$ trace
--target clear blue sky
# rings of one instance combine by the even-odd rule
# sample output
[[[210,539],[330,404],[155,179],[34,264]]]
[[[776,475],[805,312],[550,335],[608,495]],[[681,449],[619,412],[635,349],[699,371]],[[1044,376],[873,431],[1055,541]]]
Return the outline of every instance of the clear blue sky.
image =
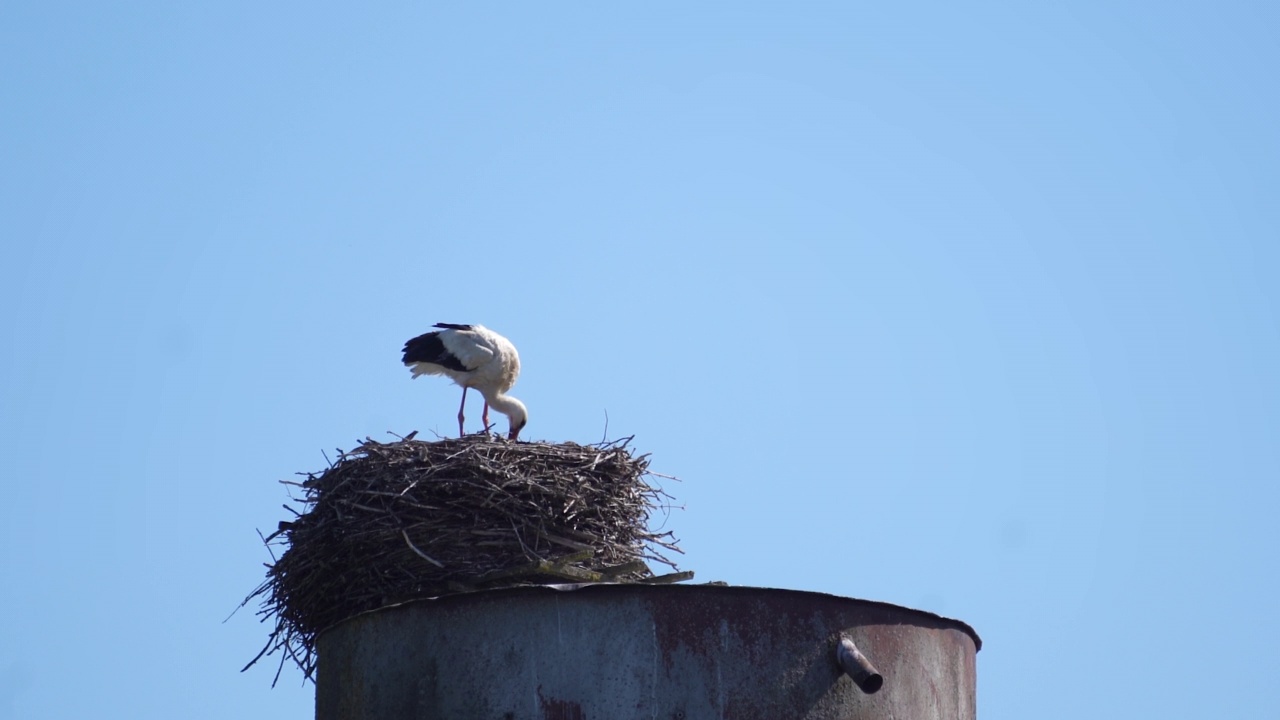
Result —
[[[398,360],[402,342],[437,321],[485,323],[518,343],[531,439],[593,441],[632,433],[687,508],[670,519],[700,579],[817,590],[894,602],[962,618],[982,633],[978,706],[982,718],[1280,718],[1276,671],[1280,477],[1280,212],[1279,5],[1257,2],[646,4],[641,8],[514,3],[441,10],[430,3],[52,2],[0,5],[0,488],[0,718],[310,718],[313,692],[289,669],[273,691],[269,667],[238,673],[267,635],[249,612],[221,621],[261,579],[266,555],[255,533],[284,517],[282,479],[324,466],[321,452],[390,430],[452,433],[458,390],[438,379],[412,381]]]

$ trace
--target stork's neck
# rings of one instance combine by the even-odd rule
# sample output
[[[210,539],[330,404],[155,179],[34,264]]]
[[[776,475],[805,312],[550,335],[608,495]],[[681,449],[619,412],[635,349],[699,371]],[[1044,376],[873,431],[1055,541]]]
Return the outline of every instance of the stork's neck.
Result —
[[[515,441],[520,430],[526,425],[528,417],[526,408],[522,402],[511,396],[501,394],[497,392],[489,393],[485,392],[485,397],[490,407],[508,417],[510,422],[510,429],[509,438]]]
[[[523,418],[527,414],[527,410],[521,401],[512,396],[502,394],[496,391],[492,393],[481,391],[491,408],[510,417],[514,417],[518,415]]]

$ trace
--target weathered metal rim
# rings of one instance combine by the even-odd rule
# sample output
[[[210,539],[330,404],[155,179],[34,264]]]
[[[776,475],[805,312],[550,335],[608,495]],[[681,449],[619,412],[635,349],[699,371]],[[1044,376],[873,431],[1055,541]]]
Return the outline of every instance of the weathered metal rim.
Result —
[[[765,587],[697,584],[652,585],[633,583],[584,583],[580,584],[536,585],[491,589],[452,594],[438,597],[411,600],[360,613],[322,630],[318,635],[322,635],[354,619],[392,609],[427,603],[446,603],[465,602],[481,597],[516,596],[556,592],[578,592],[607,593],[611,592],[671,594],[676,593],[748,594],[774,594],[818,596],[872,607],[889,609],[899,612],[916,615],[951,627],[967,634],[974,642],[975,652],[981,649],[982,641],[977,632],[965,622],[933,613],[886,602],[847,597],[824,592]]]

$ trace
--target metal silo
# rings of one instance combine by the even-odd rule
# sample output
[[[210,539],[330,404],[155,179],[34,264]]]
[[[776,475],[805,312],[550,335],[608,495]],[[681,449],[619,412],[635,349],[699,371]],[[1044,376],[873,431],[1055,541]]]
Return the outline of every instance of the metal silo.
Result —
[[[711,585],[616,585],[508,588],[413,602],[360,615],[326,631],[318,638],[317,720],[463,720],[710,719],[972,720],[975,716],[976,656],[981,640],[965,623],[893,605],[811,592]]]

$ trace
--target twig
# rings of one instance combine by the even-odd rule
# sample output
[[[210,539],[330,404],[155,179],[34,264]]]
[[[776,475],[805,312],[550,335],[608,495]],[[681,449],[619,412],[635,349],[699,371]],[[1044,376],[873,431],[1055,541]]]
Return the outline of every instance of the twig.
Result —
[[[409,548],[419,556],[439,568],[443,569],[445,566],[419,549],[410,539],[406,531],[401,530],[401,534]]]

